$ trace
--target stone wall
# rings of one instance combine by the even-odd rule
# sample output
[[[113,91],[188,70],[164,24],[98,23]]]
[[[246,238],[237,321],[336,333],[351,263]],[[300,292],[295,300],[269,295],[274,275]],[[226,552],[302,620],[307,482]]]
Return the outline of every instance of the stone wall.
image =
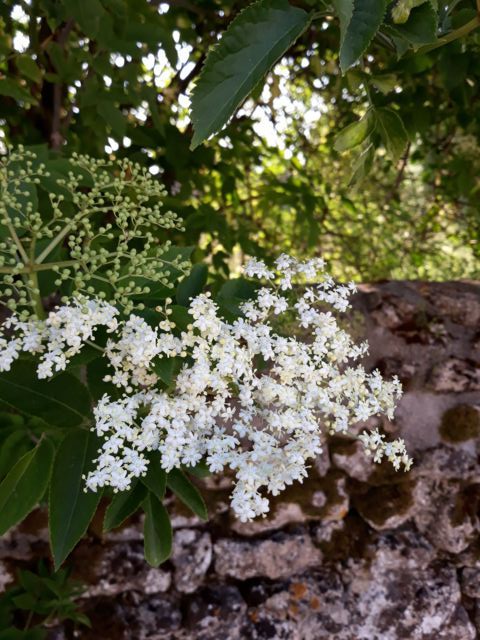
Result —
[[[76,573],[88,586],[81,607],[92,619],[92,631],[74,632],[69,626],[51,629],[50,638],[83,638],[87,640],[187,640],[283,639],[294,640],[468,640],[477,638],[480,628],[480,283],[386,283],[360,287],[349,323],[357,337],[366,336],[371,345],[367,366],[379,368],[386,377],[398,373],[406,390],[393,423],[379,419],[379,426],[393,436],[403,435],[416,462],[410,474],[395,473],[386,465],[373,467],[358,445],[343,439],[332,440],[305,483],[291,488],[275,501],[270,518],[245,525],[234,521],[228,509],[229,479],[208,479],[205,484],[211,520],[204,525],[172,502],[175,539],[173,558],[160,569],[148,568],[143,559],[140,522],[130,521],[124,529],[102,537],[100,515],[71,559]],[[36,512],[16,532],[0,540],[0,585],[9,583],[14,567],[34,566],[37,558],[48,553],[44,513]]]

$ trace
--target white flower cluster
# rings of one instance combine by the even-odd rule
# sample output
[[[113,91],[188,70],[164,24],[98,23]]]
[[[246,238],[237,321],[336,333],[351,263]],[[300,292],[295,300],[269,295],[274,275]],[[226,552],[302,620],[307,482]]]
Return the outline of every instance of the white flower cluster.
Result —
[[[124,391],[117,401],[105,395],[95,408],[95,430],[104,440],[95,469],[87,478],[87,486],[92,490],[108,485],[121,492],[129,487],[132,479],[147,472],[146,451],[160,450],[162,467],[168,471],[181,465],[194,466],[204,458],[212,473],[229,467],[236,476],[231,505],[242,522],[266,513],[269,508],[267,494],[276,495],[288,485],[307,476],[307,463],[321,452],[324,431],[346,433],[351,425],[383,412],[392,419],[396,400],[402,393],[397,379],[386,383],[377,371],[368,374],[363,367],[352,363],[367,350],[367,344],[355,345],[325,305],[344,312],[355,285],[338,286],[325,274],[323,261],[315,259],[302,263],[282,254],[271,271],[260,260],[248,263],[245,274],[270,281],[270,286],[260,288],[254,300],[242,304],[243,317],[231,322],[225,321],[207,292],[190,301],[191,324],[181,333],[168,321],[153,329],[137,315],[118,321],[116,309],[102,301],[82,300],[60,308],[43,323],[11,320],[8,326],[15,335],[8,341],[3,338],[0,369],[7,370],[20,349],[42,354],[38,375],[45,376],[63,368],[85,341],[92,341],[95,326],[103,325],[111,334],[104,353],[114,371],[107,379]],[[377,433],[360,436],[368,450],[374,450],[377,462],[385,455],[398,468],[401,462],[408,470],[411,464],[401,439],[388,444]],[[169,390],[158,379],[154,368],[164,358],[178,357],[184,363]],[[290,326],[292,317],[311,334],[308,343],[273,328],[284,313]],[[289,302],[289,291],[295,281],[303,286]]]
[[[392,464],[395,470],[399,470],[403,464],[405,471],[409,470],[413,462],[409,457],[403,440],[399,439],[391,442],[385,441],[385,436],[379,433],[378,428],[369,433],[365,432],[359,435],[359,440],[363,443],[368,455],[373,455],[373,462],[380,463],[385,456]]]
[[[22,321],[15,315],[11,316],[4,323],[1,329],[6,329],[10,334],[9,340],[0,335],[0,371],[8,371],[13,363],[19,356],[22,351],[40,355],[40,361],[37,370],[38,379],[51,377],[54,373],[65,370],[66,366],[74,355],[78,354],[83,346],[94,339],[95,329],[99,326],[106,327],[108,332],[113,332],[119,327],[116,317],[119,313],[117,309],[106,302],[92,299],[80,298],[67,305],[61,306],[55,311],[50,312],[46,320],[33,319]]]

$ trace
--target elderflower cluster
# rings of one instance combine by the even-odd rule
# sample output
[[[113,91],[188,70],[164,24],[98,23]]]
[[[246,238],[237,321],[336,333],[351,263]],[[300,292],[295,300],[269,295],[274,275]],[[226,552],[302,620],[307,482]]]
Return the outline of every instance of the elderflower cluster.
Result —
[[[113,372],[106,378],[122,391],[117,400],[105,394],[94,409],[96,434],[104,440],[93,470],[85,481],[90,490],[109,485],[119,492],[129,488],[133,478],[145,474],[148,464],[147,451],[159,450],[162,466],[167,472],[182,465],[193,466],[204,460],[212,473],[230,469],[235,475],[231,506],[242,522],[267,513],[269,506],[268,494],[275,495],[306,476],[309,462],[321,452],[325,433],[348,433],[350,425],[384,412],[391,419],[401,391],[398,379],[384,381],[377,370],[370,374],[354,361],[367,351],[367,344],[355,345],[348,334],[340,328],[330,308],[344,312],[355,285],[336,285],[324,270],[324,262],[316,258],[303,263],[282,254],[271,270],[258,260],[247,264],[245,274],[270,282],[259,289],[254,299],[242,305],[243,316],[230,322],[221,317],[218,307],[207,292],[192,299],[189,308],[191,323],[183,332],[167,321],[153,328],[136,314],[122,321],[112,306],[102,301],[82,300],[62,307],[44,322],[10,320],[11,339],[3,338],[0,369],[7,370],[21,349],[40,354],[39,375],[47,375],[66,366],[69,358],[86,342],[92,340],[96,327],[105,326],[109,335],[104,352]],[[398,469],[401,463],[407,470],[411,465],[402,440],[387,443],[376,432],[360,437],[377,462],[385,455]],[[174,358],[182,363],[174,382],[167,387],[156,374],[157,366]],[[281,318],[285,313],[310,333],[308,342],[281,332]],[[290,292],[294,283],[303,287]]]
[[[117,316],[119,312],[116,308],[106,302],[79,298],[68,305],[62,306],[49,314],[46,320],[32,319],[23,321],[14,314],[3,323],[2,329],[6,329],[9,334],[9,340],[0,335],[0,371],[8,371],[21,352],[27,352],[39,355],[39,363],[37,369],[38,379],[45,379],[66,368],[72,357],[78,354],[84,345],[95,340],[95,331],[98,326],[105,327],[108,332],[114,332],[118,327]]]
[[[389,442],[385,440],[385,436],[379,433],[378,428],[369,432],[365,432],[359,435],[359,439],[363,444],[368,455],[373,455],[373,461],[380,464],[384,456],[393,466],[395,470],[399,470],[402,464],[405,470],[409,470],[413,462],[409,457],[403,440],[397,440]]]

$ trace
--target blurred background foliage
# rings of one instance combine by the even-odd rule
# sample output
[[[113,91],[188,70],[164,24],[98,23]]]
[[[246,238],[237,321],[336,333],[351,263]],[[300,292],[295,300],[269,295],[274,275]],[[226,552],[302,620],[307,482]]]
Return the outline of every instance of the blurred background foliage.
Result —
[[[79,152],[99,157],[106,153],[139,161],[164,183],[169,194],[164,204],[185,218],[187,233],[179,235],[174,242],[197,246],[193,260],[208,260],[214,279],[234,275],[245,254],[267,257],[286,251],[299,256],[323,255],[336,277],[367,281],[394,278],[448,279],[480,277],[480,29],[443,47],[405,53],[400,59],[388,40],[379,32],[361,63],[342,76],[338,63],[339,25],[326,1],[296,0],[292,4],[326,13],[294,45],[218,136],[190,152],[192,131],[188,113],[189,94],[208,52],[235,15],[249,3],[233,0],[22,0],[4,0],[0,7],[0,122],[2,151],[19,144],[48,146],[53,154]],[[401,158],[393,160],[379,147],[370,170],[352,180],[354,157],[336,152],[334,142],[339,130],[361,117],[371,105],[399,109],[410,140]],[[479,11],[474,0],[439,2],[440,22],[453,28]]]

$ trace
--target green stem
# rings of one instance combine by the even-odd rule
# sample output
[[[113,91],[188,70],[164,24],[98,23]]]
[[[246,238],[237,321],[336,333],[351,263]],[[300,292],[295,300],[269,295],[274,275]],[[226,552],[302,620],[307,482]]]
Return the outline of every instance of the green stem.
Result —
[[[36,314],[39,319],[45,319],[46,315],[39,290],[38,274],[35,270],[30,270],[29,277],[32,282],[32,287],[30,290],[30,297],[32,301]]]
[[[30,610],[28,614],[26,622],[24,627],[24,631],[27,631],[29,628],[34,614],[33,610]]]
[[[64,228],[47,246],[40,254],[36,259],[36,263],[39,264],[43,262],[43,261],[50,253],[63,239],[74,226],[76,221],[72,221],[64,227]]]
[[[465,36],[480,26],[480,8],[479,10],[479,14],[460,27],[440,38],[433,44],[424,46],[418,49],[415,53],[427,53],[438,48]]]
[[[99,351],[103,354],[105,350],[101,347],[99,346],[95,343],[89,340],[86,340],[85,344],[86,344]]]
[[[75,266],[81,263],[77,260],[68,260],[62,261],[49,263],[45,264],[29,263],[22,269],[20,271],[16,270],[15,273],[24,274],[34,272],[38,272],[43,271],[50,270],[56,267],[62,267]],[[9,267],[0,267],[0,274],[9,274],[13,272],[13,268]]]
[[[28,263],[29,259],[27,254],[13,226],[9,220],[7,220],[6,225],[12,238],[15,243],[17,247],[21,257],[24,263]]]

